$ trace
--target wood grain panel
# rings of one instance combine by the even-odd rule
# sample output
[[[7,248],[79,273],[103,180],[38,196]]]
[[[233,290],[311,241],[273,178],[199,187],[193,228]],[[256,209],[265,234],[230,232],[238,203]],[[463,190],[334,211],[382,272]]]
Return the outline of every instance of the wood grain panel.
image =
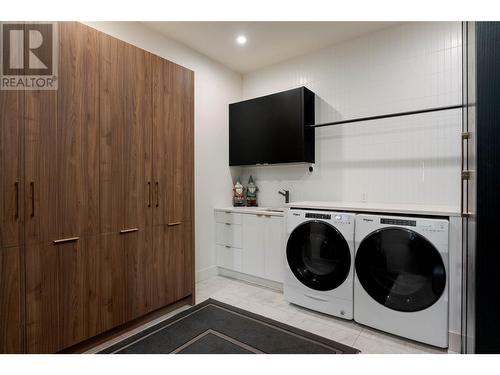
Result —
[[[129,228],[137,227],[143,229],[151,225],[152,205],[150,193],[151,185],[152,115],[152,102],[151,98],[152,90],[151,57],[152,55],[136,47],[127,44],[125,50],[125,59],[126,63],[124,67],[125,97],[124,105],[125,113],[123,144],[123,184],[124,188],[123,215],[123,228]]]
[[[26,249],[26,348],[28,353],[52,353],[58,351],[61,347],[60,343],[59,306],[59,296],[58,248],[51,243],[47,243],[27,244]]]
[[[168,223],[168,202],[167,191],[169,184],[171,157],[168,147],[169,127],[172,120],[176,115],[175,109],[174,76],[174,64],[155,55],[152,62],[153,76],[153,161],[154,192],[153,225],[163,225]]]
[[[123,168],[123,153],[125,114],[126,110],[124,95],[125,84],[124,79],[124,67],[129,63],[124,60],[126,47],[125,43],[104,34],[99,34],[100,69],[100,202],[101,207],[100,224],[100,233],[116,232],[123,228],[124,203]]]
[[[98,330],[98,316],[99,312],[98,297],[98,285],[99,281],[98,274],[100,257],[99,244],[99,236],[93,236],[82,238],[77,241],[56,245],[58,253],[58,292],[59,320],[58,324],[60,335],[60,349],[73,345],[97,334]]]
[[[99,233],[99,69],[99,62],[96,51],[98,51],[98,31],[79,23],[64,22],[59,25],[60,42],[59,57],[59,81],[57,111],[58,130],[57,135],[57,156],[58,180],[53,182],[58,185],[58,223],[59,235],[63,237],[80,236]]]
[[[192,290],[192,279],[186,276],[186,271],[189,271],[191,266],[186,263],[192,263],[191,252],[192,235],[190,223],[181,223],[183,224],[172,226],[153,226],[153,259],[154,263],[153,274],[153,285],[155,286],[153,298],[155,308],[160,308],[191,294]]]
[[[57,96],[55,91],[25,91],[25,97],[24,128],[25,126],[24,145],[25,173],[24,186],[24,202],[25,242],[32,244],[57,238],[59,234],[58,223],[59,219],[58,210],[58,199],[57,183],[58,179],[57,166],[57,150],[58,146],[57,133]]]
[[[21,232],[23,215],[22,213],[23,193],[22,152],[22,123],[23,119],[22,112],[22,92],[0,90],[0,247],[6,247],[17,246],[22,243],[23,237]]]
[[[99,287],[98,291],[99,297],[99,314],[98,331],[103,332],[126,322],[126,285],[125,264],[126,258],[123,249],[123,242],[122,235],[118,233],[100,234],[99,278]]]
[[[156,286],[153,282],[152,272],[153,270],[153,259],[151,249],[152,245],[151,240],[151,229],[122,235],[124,252],[126,259],[127,301],[126,299],[127,313],[127,320],[131,320],[148,313],[153,310],[153,296]]]
[[[169,176],[166,195],[168,203],[168,222],[173,222],[189,220],[192,216],[192,191],[194,188],[194,124],[193,119],[194,107],[193,72],[175,64],[173,78],[174,86],[173,110],[169,119],[168,128],[167,148],[169,156]]]
[[[22,314],[22,297],[21,282],[20,247],[11,247],[9,248],[0,249],[0,344],[0,353],[22,353],[22,348],[23,323]]]
[[[153,174],[155,178],[155,185],[158,181],[158,194],[153,215],[155,225],[159,225],[188,220],[192,217],[193,201],[192,190],[194,186],[194,76],[192,71],[157,57],[153,61],[153,166]]]

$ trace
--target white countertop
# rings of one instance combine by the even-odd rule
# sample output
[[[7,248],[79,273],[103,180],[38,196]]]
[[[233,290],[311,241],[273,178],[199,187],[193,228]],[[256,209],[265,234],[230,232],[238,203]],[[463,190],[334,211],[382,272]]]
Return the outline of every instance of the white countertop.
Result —
[[[269,210],[279,209],[283,209],[281,210],[285,211],[289,209],[285,207],[276,208],[278,207],[220,207],[216,207],[214,211],[219,211],[236,213],[253,214],[257,215],[280,216],[282,217],[285,216],[285,212],[281,212],[271,211]]]
[[[293,207],[319,209],[326,209],[346,211],[363,212],[391,213],[404,214],[426,215],[435,216],[460,216],[460,212],[457,208],[449,206],[431,205],[394,204],[373,203],[353,202],[333,202],[311,201],[302,201],[300,202],[292,202],[285,205],[288,207]]]

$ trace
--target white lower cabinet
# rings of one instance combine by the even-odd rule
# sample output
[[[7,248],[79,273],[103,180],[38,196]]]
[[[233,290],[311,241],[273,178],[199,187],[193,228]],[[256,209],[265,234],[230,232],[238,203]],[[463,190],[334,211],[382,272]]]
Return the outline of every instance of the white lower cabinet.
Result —
[[[243,250],[233,247],[220,245],[216,245],[217,258],[217,262],[218,266],[240,272],[243,272],[242,262],[243,256]]]
[[[283,282],[284,233],[284,217],[280,216],[257,214],[251,214],[221,213],[216,211],[216,240],[217,266],[257,277],[281,283]]]

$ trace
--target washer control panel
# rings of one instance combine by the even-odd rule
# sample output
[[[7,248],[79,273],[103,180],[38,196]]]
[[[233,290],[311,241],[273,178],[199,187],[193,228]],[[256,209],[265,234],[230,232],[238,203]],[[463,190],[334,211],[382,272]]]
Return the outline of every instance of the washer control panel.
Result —
[[[332,216],[331,214],[312,213],[305,213],[305,218],[309,218],[327,220],[331,220]]]
[[[381,224],[386,224],[402,226],[411,226],[415,227],[416,225],[416,220],[403,220],[391,218],[381,218],[380,221]]]

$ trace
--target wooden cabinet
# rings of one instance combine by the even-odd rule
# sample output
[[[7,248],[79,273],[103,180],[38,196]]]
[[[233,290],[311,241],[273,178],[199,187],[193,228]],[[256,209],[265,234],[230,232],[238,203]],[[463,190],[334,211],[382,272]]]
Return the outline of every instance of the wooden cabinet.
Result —
[[[25,91],[25,194],[27,198],[25,208],[27,242],[34,243],[69,237],[95,234],[99,234],[99,158],[98,139],[99,121],[98,60],[95,52],[97,48],[97,31],[77,23],[59,23],[59,87],[57,91]]]
[[[158,57],[153,57],[152,67],[153,71],[153,161],[154,191],[154,202],[153,225],[160,225],[169,224],[191,220],[193,216],[194,198],[194,191],[186,188],[193,186],[194,182],[194,86],[193,72]]]
[[[155,272],[154,255],[154,251],[152,251],[152,241],[151,229],[128,233],[122,235],[123,247],[123,252],[126,263],[125,267],[126,291],[126,318],[129,320],[137,318],[154,310],[156,306],[153,299],[157,286],[154,279]],[[156,272],[166,272],[166,270],[158,270],[157,268]]]
[[[0,248],[7,247],[18,246],[22,240],[22,205],[23,201],[22,160],[22,97],[21,92],[15,91],[7,91],[1,90],[0,93],[0,208]]]
[[[155,287],[153,298],[153,305],[155,309],[161,307],[188,296],[193,293],[192,266],[192,224],[188,222],[173,225],[153,226],[153,261],[154,265],[153,274],[153,283]]]
[[[223,211],[215,211],[216,227],[216,242],[217,262],[218,266],[223,268],[276,282],[283,282],[284,240],[284,217],[254,213],[242,214]]]
[[[59,54],[58,91],[0,91],[0,314],[0,352],[50,353],[59,351],[193,294],[194,290],[194,149],[194,81],[193,72],[78,23],[63,22],[59,24]]]
[[[99,233],[99,78],[98,39],[98,32],[91,28],[76,22],[59,23],[60,46],[59,51],[59,87],[57,91],[57,121],[58,127],[56,137],[57,161],[57,197],[58,235],[63,238],[74,236],[94,235]]]
[[[133,228],[144,229],[151,224],[153,190],[151,173],[152,125],[152,107],[151,54],[102,33],[99,38],[100,62],[101,66],[100,73],[100,174],[101,232],[105,233]]]
[[[11,247],[9,248],[0,248],[0,340],[0,353],[18,353],[22,351],[22,338],[23,328],[21,276],[21,256],[19,247]]]

